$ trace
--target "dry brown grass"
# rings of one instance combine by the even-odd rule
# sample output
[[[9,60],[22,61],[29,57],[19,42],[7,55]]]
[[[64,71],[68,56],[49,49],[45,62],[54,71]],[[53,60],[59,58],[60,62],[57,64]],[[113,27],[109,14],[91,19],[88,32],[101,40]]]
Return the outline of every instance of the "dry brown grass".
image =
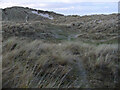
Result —
[[[29,40],[24,40],[13,37],[14,38],[10,38],[4,42],[3,43],[3,87],[12,87],[29,88],[34,87],[38,88],[42,88],[65,87],[95,87],[117,87],[119,80],[118,82],[120,68],[119,67],[120,63],[118,57],[118,46],[117,44],[113,44],[109,45],[110,44],[103,44],[98,46],[82,43],[84,42],[75,42],[73,41],[69,42],[64,42],[59,44],[49,43],[45,43],[39,40],[27,41]],[[85,80],[85,83],[81,82]]]

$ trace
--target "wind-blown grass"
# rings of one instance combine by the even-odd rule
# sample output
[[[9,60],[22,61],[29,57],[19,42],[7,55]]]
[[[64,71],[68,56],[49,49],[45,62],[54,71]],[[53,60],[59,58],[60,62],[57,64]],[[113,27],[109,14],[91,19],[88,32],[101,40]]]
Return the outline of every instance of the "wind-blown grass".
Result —
[[[120,83],[118,80],[119,79],[120,69],[119,65],[120,65],[118,53],[118,45],[116,44],[102,44],[97,46],[92,44],[88,44],[78,41],[79,42],[74,41],[70,41],[64,42],[58,44],[54,43],[46,43],[40,40],[23,40],[19,38],[18,38],[13,37],[8,39],[3,42],[3,87],[10,87],[29,88],[33,87],[38,88],[58,88],[63,87],[67,88],[78,87],[119,87],[116,85],[119,85]]]

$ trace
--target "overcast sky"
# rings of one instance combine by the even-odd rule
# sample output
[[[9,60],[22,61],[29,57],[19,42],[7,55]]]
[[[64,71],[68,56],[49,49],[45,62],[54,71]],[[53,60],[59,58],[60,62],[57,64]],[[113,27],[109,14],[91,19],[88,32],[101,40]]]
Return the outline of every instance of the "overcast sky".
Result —
[[[74,14],[74,15],[78,14],[76,15],[84,15],[99,14],[106,14],[117,13],[118,11],[118,1],[120,0],[0,0],[0,8],[4,8],[14,6],[19,6],[28,7],[36,9],[45,10],[52,11],[63,14],[68,15]]]

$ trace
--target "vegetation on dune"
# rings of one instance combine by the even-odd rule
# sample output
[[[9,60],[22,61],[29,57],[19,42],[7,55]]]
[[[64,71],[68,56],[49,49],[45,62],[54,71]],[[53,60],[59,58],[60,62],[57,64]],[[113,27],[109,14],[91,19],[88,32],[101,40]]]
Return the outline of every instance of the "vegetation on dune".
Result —
[[[9,8],[3,9],[2,34],[2,45],[2,55],[3,59],[2,63],[3,67],[2,77],[3,83],[3,88],[113,88],[120,87],[120,59],[118,45],[119,44],[118,39],[119,38],[118,31],[119,33],[118,26],[118,14],[104,15],[96,15],[84,16],[72,15],[66,16],[52,12],[20,7],[13,7]],[[53,17],[53,19],[45,18],[45,13],[48,15]],[[41,15],[32,13],[32,11],[42,13],[42,17]]]
[[[79,42],[70,41],[57,44],[53,43],[54,44],[45,43],[40,40],[33,40],[28,42],[28,40],[22,40],[18,38],[13,37],[13,38],[8,39],[4,42],[3,43],[3,77],[3,87],[19,87],[23,88],[40,87],[44,88],[51,87],[57,87],[55,88],[62,87],[92,87],[115,87],[119,84],[120,84],[118,80],[120,68],[119,67],[120,64],[117,57],[118,57],[118,45],[116,44],[104,44],[96,46],[94,45],[87,44],[82,42],[77,41]]]

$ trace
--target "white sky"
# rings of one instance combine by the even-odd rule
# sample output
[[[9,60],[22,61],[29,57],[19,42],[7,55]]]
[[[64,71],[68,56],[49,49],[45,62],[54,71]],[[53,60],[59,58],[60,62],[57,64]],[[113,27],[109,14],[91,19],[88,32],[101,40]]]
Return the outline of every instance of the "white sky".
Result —
[[[3,8],[15,6],[20,6],[33,8],[38,9],[45,10],[54,11],[59,13],[68,14],[78,14],[83,15],[85,14],[104,13],[108,14],[106,13],[117,13],[118,9],[118,5],[116,4],[120,1],[118,0],[0,0],[0,8]],[[101,2],[103,3],[100,3]],[[89,12],[90,11],[92,12]]]

